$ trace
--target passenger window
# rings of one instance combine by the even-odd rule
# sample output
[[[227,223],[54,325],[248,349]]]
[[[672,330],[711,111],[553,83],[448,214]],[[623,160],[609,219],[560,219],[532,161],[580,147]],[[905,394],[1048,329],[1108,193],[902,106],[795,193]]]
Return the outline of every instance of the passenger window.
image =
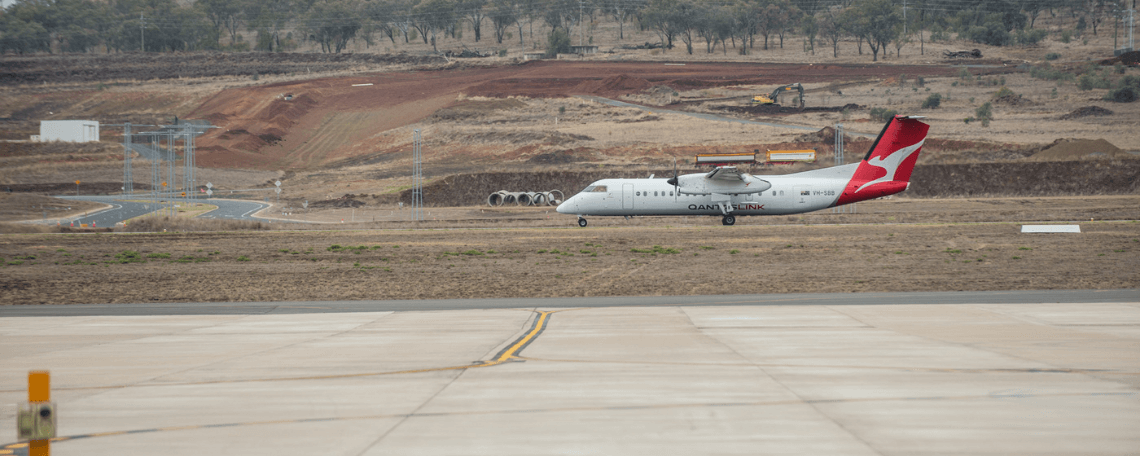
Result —
[[[654,196],[658,196],[658,192],[656,190],[654,193]]]
[[[596,186],[593,190],[593,192],[607,192],[607,186],[601,185],[600,186]]]
[[[674,192],[669,192],[669,196],[674,196]]]
[[[636,196],[641,196],[641,192],[636,192],[636,194],[635,192]]]

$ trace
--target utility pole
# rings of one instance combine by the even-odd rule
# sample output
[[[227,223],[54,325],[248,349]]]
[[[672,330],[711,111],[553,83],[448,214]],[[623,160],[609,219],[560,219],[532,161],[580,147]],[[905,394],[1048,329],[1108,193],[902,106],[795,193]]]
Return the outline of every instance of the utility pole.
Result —
[[[584,5],[583,0],[579,0],[580,12],[579,22],[580,32],[580,39],[579,46],[584,46],[584,32],[583,15],[583,11]]]
[[[143,13],[140,13],[140,50],[145,53],[145,37],[144,33],[145,25],[145,18]]]
[[[904,31],[903,36],[905,37],[907,34],[907,1],[905,0],[903,2],[903,11],[904,27]]]

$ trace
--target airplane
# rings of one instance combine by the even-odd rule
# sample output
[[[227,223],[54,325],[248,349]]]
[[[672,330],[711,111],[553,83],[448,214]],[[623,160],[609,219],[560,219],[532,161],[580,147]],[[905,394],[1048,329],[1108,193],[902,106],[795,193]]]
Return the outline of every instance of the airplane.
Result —
[[[861,162],[791,174],[754,176],[733,166],[720,166],[707,173],[686,174],[666,179],[603,179],[593,183],[558,206],[556,212],[577,215],[580,228],[588,226],[586,216],[678,216],[698,215],[721,216],[723,225],[730,226],[735,224],[737,216],[784,215],[815,211],[899,193],[908,189],[910,177],[930,126],[918,120],[924,117],[897,115],[888,121]]]

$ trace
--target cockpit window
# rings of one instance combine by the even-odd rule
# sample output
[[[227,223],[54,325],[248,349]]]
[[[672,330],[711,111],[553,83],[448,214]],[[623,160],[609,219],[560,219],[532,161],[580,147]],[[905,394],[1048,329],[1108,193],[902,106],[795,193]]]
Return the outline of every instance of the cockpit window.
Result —
[[[590,185],[583,190],[584,194],[586,192],[592,192],[597,187],[594,185]]]
[[[597,185],[599,186],[594,186],[592,190],[591,189],[587,189],[587,191],[598,192],[607,192],[607,187],[604,185]]]

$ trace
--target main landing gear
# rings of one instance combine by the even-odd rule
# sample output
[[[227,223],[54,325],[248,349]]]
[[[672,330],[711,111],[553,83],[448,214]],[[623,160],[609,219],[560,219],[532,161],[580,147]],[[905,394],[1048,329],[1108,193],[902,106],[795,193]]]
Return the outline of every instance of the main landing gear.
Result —
[[[578,220],[578,225],[583,228],[587,227],[588,223],[586,219],[584,218],[579,217]]]
[[[731,215],[725,215],[722,219],[722,224],[726,226],[730,226],[734,225],[736,220],[735,216]]]

